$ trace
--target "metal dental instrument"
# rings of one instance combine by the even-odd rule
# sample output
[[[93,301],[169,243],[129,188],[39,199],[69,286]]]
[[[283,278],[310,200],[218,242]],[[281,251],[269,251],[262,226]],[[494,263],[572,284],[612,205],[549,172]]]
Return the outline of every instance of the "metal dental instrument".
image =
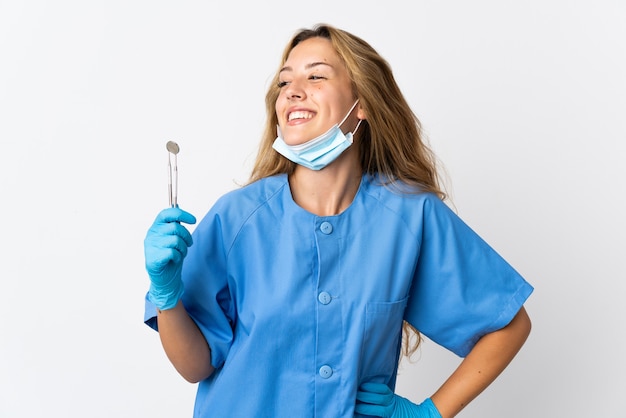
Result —
[[[167,141],[166,147],[169,153],[168,156],[168,167],[169,175],[168,179],[169,199],[169,203],[171,207],[177,207],[178,181],[177,155],[180,149],[177,143],[172,141]],[[171,163],[173,158],[173,164]]]

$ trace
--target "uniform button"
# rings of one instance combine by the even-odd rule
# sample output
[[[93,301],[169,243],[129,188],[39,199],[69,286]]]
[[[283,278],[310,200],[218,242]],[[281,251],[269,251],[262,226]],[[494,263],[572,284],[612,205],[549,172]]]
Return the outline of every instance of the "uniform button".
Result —
[[[321,304],[326,305],[330,303],[332,299],[331,295],[327,292],[323,291],[324,292],[320,292],[318,296],[318,299]]]
[[[333,229],[332,225],[328,222],[327,223],[326,221],[321,223],[320,228],[321,232],[327,235],[332,233]]]
[[[331,366],[325,365],[319,369],[319,374],[322,378],[327,379],[331,377],[333,373]]]

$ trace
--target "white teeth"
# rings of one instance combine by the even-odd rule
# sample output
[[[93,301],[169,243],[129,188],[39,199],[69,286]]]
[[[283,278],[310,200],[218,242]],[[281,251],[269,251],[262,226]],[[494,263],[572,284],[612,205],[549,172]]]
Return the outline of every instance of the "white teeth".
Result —
[[[288,120],[290,121],[296,119],[308,119],[312,118],[313,115],[309,112],[301,111],[294,111],[289,114],[289,116]]]

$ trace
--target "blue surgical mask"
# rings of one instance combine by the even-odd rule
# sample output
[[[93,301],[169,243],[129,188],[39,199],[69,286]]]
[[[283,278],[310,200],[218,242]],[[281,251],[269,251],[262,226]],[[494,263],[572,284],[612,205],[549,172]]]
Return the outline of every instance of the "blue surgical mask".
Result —
[[[333,161],[353,143],[353,136],[356,132],[361,122],[359,121],[354,131],[345,134],[341,131],[340,127],[352,112],[359,100],[357,99],[342,121],[336,124],[323,134],[302,144],[294,145],[289,145],[284,142],[279,127],[278,130],[278,136],[273,144],[273,148],[278,152],[293,162],[313,170],[319,170],[325,167]]]

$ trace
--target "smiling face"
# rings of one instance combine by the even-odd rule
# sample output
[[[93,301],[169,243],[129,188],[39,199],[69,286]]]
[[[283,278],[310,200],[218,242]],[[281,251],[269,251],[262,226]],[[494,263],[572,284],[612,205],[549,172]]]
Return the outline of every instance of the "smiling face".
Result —
[[[277,117],[284,141],[290,145],[301,144],[322,134],[344,118],[356,100],[353,93],[351,80],[344,64],[333,48],[329,39],[314,37],[301,42],[292,49],[279,75],[280,92],[275,105]],[[352,112],[342,127],[344,132],[355,129],[360,110]]]

